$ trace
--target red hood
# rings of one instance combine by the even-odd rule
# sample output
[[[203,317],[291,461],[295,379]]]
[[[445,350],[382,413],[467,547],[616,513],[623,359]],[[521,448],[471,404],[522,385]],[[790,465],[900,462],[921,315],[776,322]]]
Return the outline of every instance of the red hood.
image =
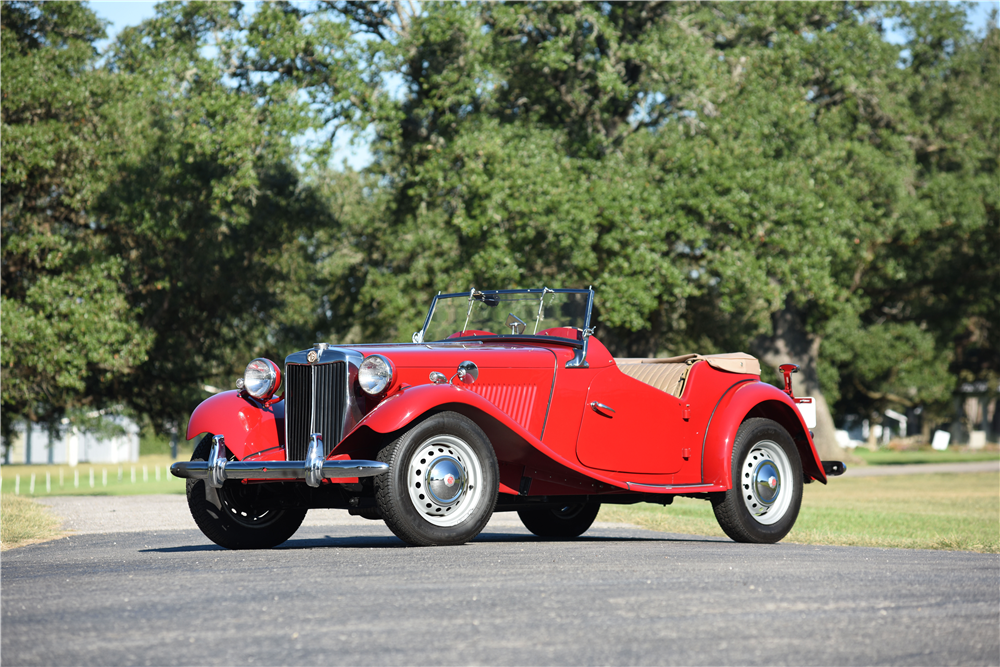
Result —
[[[552,368],[554,362],[553,353],[559,358],[572,358],[572,347],[561,345],[534,345],[519,343],[490,342],[482,344],[474,342],[454,343],[390,344],[346,346],[364,355],[379,354],[389,358],[398,369],[437,367],[443,372],[453,371],[463,361],[472,360],[481,368]]]

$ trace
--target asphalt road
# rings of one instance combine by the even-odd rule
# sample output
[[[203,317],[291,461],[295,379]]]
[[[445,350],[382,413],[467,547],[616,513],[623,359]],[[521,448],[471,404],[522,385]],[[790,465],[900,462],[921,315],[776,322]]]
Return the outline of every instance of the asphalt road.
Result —
[[[965,553],[792,545],[739,545],[726,540],[656,533],[605,523],[574,542],[546,542],[528,535],[511,515],[500,515],[473,544],[444,548],[407,548],[380,524],[353,520],[343,525],[309,525],[277,550],[241,552],[220,550],[195,530],[159,530],[85,534],[4,552],[2,560],[2,633],[0,660],[3,665],[344,664],[822,664],[905,665],[1000,664],[1000,556]]]

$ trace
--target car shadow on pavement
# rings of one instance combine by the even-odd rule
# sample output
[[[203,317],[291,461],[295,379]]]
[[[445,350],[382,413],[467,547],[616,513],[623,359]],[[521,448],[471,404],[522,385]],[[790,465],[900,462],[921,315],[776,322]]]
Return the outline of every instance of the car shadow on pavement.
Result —
[[[227,551],[223,547],[213,544],[201,544],[197,545],[186,545],[173,547],[151,548],[140,549],[138,553],[180,553],[191,552],[214,551]]]
[[[652,536],[620,535],[583,536],[571,539],[544,538],[518,533],[484,532],[475,538],[471,543],[504,543],[517,544],[546,542],[585,543],[630,543],[649,542],[672,543],[713,543],[730,542],[725,538],[667,534]],[[377,535],[337,536],[327,535],[323,537],[293,538],[274,549],[277,550],[336,549],[367,549],[378,548],[387,549],[406,548],[406,544],[397,537],[389,535]],[[198,544],[181,546],[143,549],[140,553],[177,553],[207,551],[226,551],[223,547],[212,544]]]
[[[402,548],[407,545],[395,536],[366,536],[336,537],[327,535],[321,538],[313,538],[291,539],[276,547],[263,550],[296,550],[320,548],[356,548],[360,549],[383,548]],[[207,551],[230,551],[225,548],[214,544],[200,545],[184,545],[180,546],[142,549],[139,553],[177,553]]]
[[[585,535],[574,538],[546,538],[533,535],[502,533],[489,533],[483,532],[472,541],[479,542],[509,542],[514,543],[557,542],[576,543],[587,542],[704,542],[708,543],[719,542],[730,542],[725,538],[694,536],[671,534],[662,534],[654,536],[620,535]]]

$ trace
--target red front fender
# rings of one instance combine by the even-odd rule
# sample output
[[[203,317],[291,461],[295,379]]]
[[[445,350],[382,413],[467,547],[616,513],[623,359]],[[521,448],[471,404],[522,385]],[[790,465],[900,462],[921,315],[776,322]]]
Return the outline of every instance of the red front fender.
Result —
[[[267,460],[284,460],[284,401],[279,401],[267,407],[252,399],[242,397],[238,391],[233,390],[216,394],[199,404],[192,414],[189,422],[186,436],[188,440],[202,433],[211,433],[215,435],[224,435],[226,446],[240,461],[257,452],[262,454],[259,458]]]
[[[554,483],[563,484],[577,492],[580,488],[595,489],[594,481],[602,482],[608,487],[627,488],[624,483],[601,475],[561,456],[479,394],[450,384],[411,386],[386,399],[362,420],[337,446],[331,454],[345,454],[353,458],[372,458],[382,445],[384,435],[400,431],[425,414],[446,410],[458,412],[472,419],[484,430],[501,462],[524,466],[526,476],[533,476],[532,471],[546,471],[544,477]]]
[[[722,398],[711,417],[703,442],[702,473],[703,482],[723,485],[728,489],[731,485],[731,472],[732,450],[739,427],[747,417],[764,417],[776,421],[788,431],[798,448],[806,481],[810,478],[826,483],[826,475],[808,430],[791,398],[778,388],[764,382],[747,382],[733,386]]]

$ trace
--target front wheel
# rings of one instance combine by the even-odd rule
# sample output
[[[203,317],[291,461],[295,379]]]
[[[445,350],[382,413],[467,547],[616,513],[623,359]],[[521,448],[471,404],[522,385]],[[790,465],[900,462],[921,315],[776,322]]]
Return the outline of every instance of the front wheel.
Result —
[[[600,503],[578,503],[555,509],[521,510],[517,512],[522,523],[531,533],[544,538],[574,538],[580,536],[589,529],[595,520],[600,509]]]
[[[769,419],[753,418],[742,423],[735,439],[732,458],[732,489],[713,498],[713,508],[720,526],[729,537],[738,542],[761,543],[775,543],[785,537],[794,525],[800,508],[803,490],[802,471],[799,453],[788,432],[779,424]]]
[[[380,452],[377,459],[389,464],[390,471],[374,478],[377,508],[388,527],[405,542],[414,546],[452,545],[465,543],[479,534],[491,517],[496,504],[499,486],[498,463],[492,447],[484,432],[469,418],[454,412],[442,412],[416,424]]]
[[[298,530],[308,509],[273,509],[273,498],[269,498],[269,490],[265,484],[242,484],[240,480],[227,480],[219,490],[209,486],[205,480],[188,478],[186,488],[189,509],[197,525],[208,538],[220,546],[230,549],[264,549],[274,547],[286,541]],[[191,461],[203,461],[208,459],[212,443],[212,434],[208,434],[196,445]]]

